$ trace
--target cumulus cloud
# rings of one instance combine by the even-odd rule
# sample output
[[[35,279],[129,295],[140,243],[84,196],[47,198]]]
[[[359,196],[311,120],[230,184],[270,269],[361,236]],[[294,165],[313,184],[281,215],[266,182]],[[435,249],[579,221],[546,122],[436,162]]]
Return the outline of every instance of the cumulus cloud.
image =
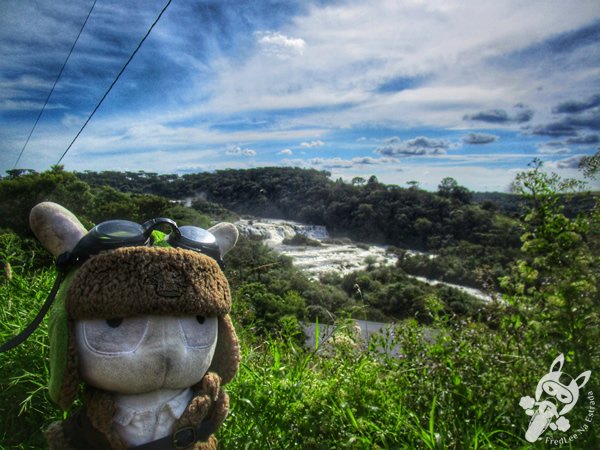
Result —
[[[563,154],[570,153],[570,149],[564,142],[560,141],[551,141],[545,143],[539,144],[537,152],[541,154]]]
[[[600,108],[596,108],[580,114],[574,114],[566,117],[564,120],[565,123],[572,126],[582,128],[587,128],[595,130],[600,130]]]
[[[586,134],[588,135],[583,135],[572,137],[567,139],[567,144],[586,145],[591,145],[600,143],[600,135],[596,134]]]
[[[292,155],[293,153],[291,149],[285,148],[287,149],[282,149],[282,150],[278,152],[278,154],[283,155]]]
[[[559,136],[569,136],[576,137],[581,130],[600,130],[600,108],[595,108],[582,113],[569,114],[559,120],[537,126],[532,129],[531,133],[536,135]]]
[[[243,148],[238,145],[234,145],[236,146],[231,146],[227,147],[226,152],[227,155],[233,155],[250,156],[254,156],[256,155],[256,151],[252,149],[247,148]]]
[[[479,145],[492,143],[498,140],[498,136],[489,134],[481,133],[470,133],[462,138],[463,142],[467,144]]]
[[[562,160],[556,161],[555,164],[556,168],[561,169],[578,169],[580,165],[581,160],[583,157],[583,155],[576,155]]]
[[[437,155],[444,154],[450,145],[447,141],[420,136],[413,139],[404,141],[397,137],[393,137],[389,139],[381,146],[375,149],[375,152],[386,156],[397,157],[419,156],[426,155]]]
[[[309,148],[320,147],[325,145],[325,143],[323,141],[319,140],[313,140],[315,141],[306,142],[302,142],[300,145],[300,147]]]
[[[567,124],[563,122],[552,122],[550,123],[536,126],[531,129],[531,134],[537,135],[558,137],[563,136],[575,136],[577,133],[576,128],[571,125]]]
[[[513,114],[509,114],[505,109],[492,109],[478,112],[474,114],[468,114],[463,116],[463,120],[478,121],[495,124],[525,123],[530,121],[534,115],[533,111],[522,104],[514,105],[516,110]]]
[[[579,113],[590,109],[596,107],[600,106],[600,95],[597,94],[592,96],[586,100],[581,101],[571,100],[566,101],[559,104],[552,109],[552,113]]]
[[[292,38],[284,35],[278,32],[266,31],[257,32],[258,43],[264,52],[282,59],[288,59],[294,56],[301,56],[304,52],[307,43],[301,38]]]
[[[326,169],[349,169],[366,165],[384,165],[398,162],[398,159],[386,157],[378,158],[373,158],[368,156],[366,157],[357,157],[350,159],[344,159],[339,157],[329,158],[311,158],[307,160],[300,159],[286,160],[281,161],[285,164],[296,166],[305,166],[320,167]]]
[[[399,161],[394,158],[384,157],[380,158],[366,157],[358,157],[351,159],[355,164],[364,165],[373,165],[382,164],[395,163]]]

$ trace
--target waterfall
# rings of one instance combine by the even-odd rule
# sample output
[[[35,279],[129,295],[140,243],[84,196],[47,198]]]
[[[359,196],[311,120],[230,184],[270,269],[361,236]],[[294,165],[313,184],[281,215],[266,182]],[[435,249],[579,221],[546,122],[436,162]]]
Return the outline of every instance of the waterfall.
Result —
[[[391,265],[396,263],[397,259],[395,255],[387,253],[385,246],[361,244],[346,240],[342,243],[331,239],[326,227],[317,225],[311,225],[290,221],[274,219],[253,218],[255,219],[243,219],[235,223],[242,235],[261,240],[277,252],[291,257],[295,266],[303,270],[311,279],[318,280],[320,275],[329,272],[336,272],[342,275],[366,268],[368,264],[385,265]],[[458,289],[486,302],[491,301],[499,296],[492,296],[477,289],[416,276],[412,277],[429,284],[442,284]],[[299,234],[319,242],[320,246],[296,245],[283,245],[284,239],[290,239]],[[408,250],[408,254],[422,254],[413,250]],[[437,255],[430,254],[429,258]]]
[[[385,265],[396,263],[396,256],[386,253],[386,247],[356,243],[346,240],[342,244],[331,239],[326,227],[318,225],[310,225],[289,221],[273,219],[242,219],[235,224],[242,234],[249,237],[262,239],[264,243],[278,252],[291,257],[295,265],[306,272],[312,279],[318,279],[321,274],[332,271],[338,272],[343,275],[367,267],[366,259],[370,259],[372,263]],[[318,242],[320,246],[294,245],[283,245],[284,239],[291,239],[297,235],[302,235]]]

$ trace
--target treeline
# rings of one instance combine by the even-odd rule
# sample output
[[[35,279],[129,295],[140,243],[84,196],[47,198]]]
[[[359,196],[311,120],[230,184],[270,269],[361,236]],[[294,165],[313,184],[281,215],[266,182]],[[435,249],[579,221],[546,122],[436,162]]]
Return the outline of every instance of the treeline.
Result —
[[[212,173],[189,174],[181,176],[139,172],[88,172],[76,174],[80,179],[96,186],[110,186],[121,191],[154,194],[174,199],[180,199],[200,197],[223,206],[240,214],[294,220],[326,226],[331,234],[348,236],[356,240],[417,248],[438,249],[463,240],[474,243],[488,243],[492,240],[516,246],[513,230],[507,229],[506,222],[497,224],[495,207],[488,203],[480,205],[471,202],[472,194],[450,177],[441,182],[438,193],[427,192],[415,186],[405,188],[381,183],[373,176],[367,180],[357,177],[350,184],[340,179],[332,181],[328,172],[295,168],[282,168],[268,167],[244,170],[223,170]]]
[[[432,276],[477,287],[497,288],[495,280],[505,274],[506,265],[516,257],[520,245],[517,221],[499,212],[499,207],[489,200],[478,203],[472,202],[473,194],[452,178],[444,179],[435,193],[425,191],[414,185],[406,188],[380,183],[375,176],[365,179],[357,177],[350,182],[330,179],[329,172],[292,168],[277,168],[272,167],[243,170],[228,170],[179,176],[142,172],[86,172],[76,174],[80,179],[96,186],[108,185],[127,192],[156,194],[174,199],[196,199],[193,205],[196,209],[207,202],[217,203],[237,213],[264,217],[281,218],[326,226],[332,236],[349,237],[355,240],[430,251],[440,256],[434,260],[429,259],[415,260],[404,259],[403,270],[417,275]]]
[[[96,185],[92,186],[78,178],[74,173],[66,171],[60,166],[55,166],[49,171],[38,173],[31,171],[16,173],[12,170],[10,175],[0,180],[0,228],[8,228],[25,237],[32,237],[28,221],[30,208],[42,201],[53,201],[59,203],[76,214],[85,226],[89,228],[94,224],[113,219],[124,219],[140,222],[156,217],[166,216],[178,221],[207,228],[211,221],[208,214],[204,214],[161,196],[131,192],[124,192],[107,185]],[[226,215],[218,205],[204,205],[198,202],[198,209]]]

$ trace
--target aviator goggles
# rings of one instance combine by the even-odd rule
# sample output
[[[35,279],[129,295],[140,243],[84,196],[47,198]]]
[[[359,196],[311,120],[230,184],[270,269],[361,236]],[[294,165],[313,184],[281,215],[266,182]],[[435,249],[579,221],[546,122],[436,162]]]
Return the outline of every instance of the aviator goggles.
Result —
[[[153,245],[152,232],[161,225],[166,225],[172,230],[164,240],[171,246],[195,251],[206,255],[216,260],[222,267],[222,263],[219,246],[214,235],[208,231],[194,226],[186,226],[178,227],[174,220],[167,218],[156,218],[147,221],[142,224],[124,220],[112,220],[100,223],[93,228],[84,236],[80,240],[73,250],[59,256],[56,263],[58,268],[62,270],[84,262],[89,257],[105,250],[110,250],[122,247],[141,246]]]
[[[171,231],[165,238],[165,242],[173,247],[186,249],[201,253],[216,260],[222,269],[223,264],[217,240],[211,232],[195,226],[178,226],[174,220],[167,218],[155,218],[140,224],[125,220],[110,220],[97,225],[81,238],[72,251],[64,253],[58,256],[56,263],[58,270],[58,275],[51,291],[35,319],[22,332],[5,343],[0,348],[0,353],[10,350],[26,340],[39,325],[49,309],[69,269],[84,262],[90,257],[104,251],[123,247],[142,246],[151,246],[154,242],[152,232],[160,226],[165,225],[169,227]]]

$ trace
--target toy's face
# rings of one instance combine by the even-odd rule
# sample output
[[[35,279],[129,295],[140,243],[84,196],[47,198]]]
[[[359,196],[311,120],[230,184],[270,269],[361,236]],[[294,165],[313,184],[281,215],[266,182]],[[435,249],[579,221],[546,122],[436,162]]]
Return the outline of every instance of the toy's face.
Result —
[[[543,376],[538,383],[536,391],[536,400],[550,402],[556,407],[558,414],[565,414],[572,409],[579,397],[579,389],[575,380],[569,375],[563,372],[558,371],[554,371]]]
[[[75,321],[75,331],[81,378],[89,384],[98,388],[122,394],[139,394],[161,389],[179,389],[189,387],[200,381],[210,366],[216,346],[218,319],[213,317],[192,316],[188,317],[162,316],[146,316],[122,319],[101,319]]]
[[[573,386],[567,386],[563,384],[556,380],[548,380],[543,383],[542,387],[545,393],[549,396],[558,400],[562,404],[569,404],[577,402],[578,393],[577,389],[573,390]]]

